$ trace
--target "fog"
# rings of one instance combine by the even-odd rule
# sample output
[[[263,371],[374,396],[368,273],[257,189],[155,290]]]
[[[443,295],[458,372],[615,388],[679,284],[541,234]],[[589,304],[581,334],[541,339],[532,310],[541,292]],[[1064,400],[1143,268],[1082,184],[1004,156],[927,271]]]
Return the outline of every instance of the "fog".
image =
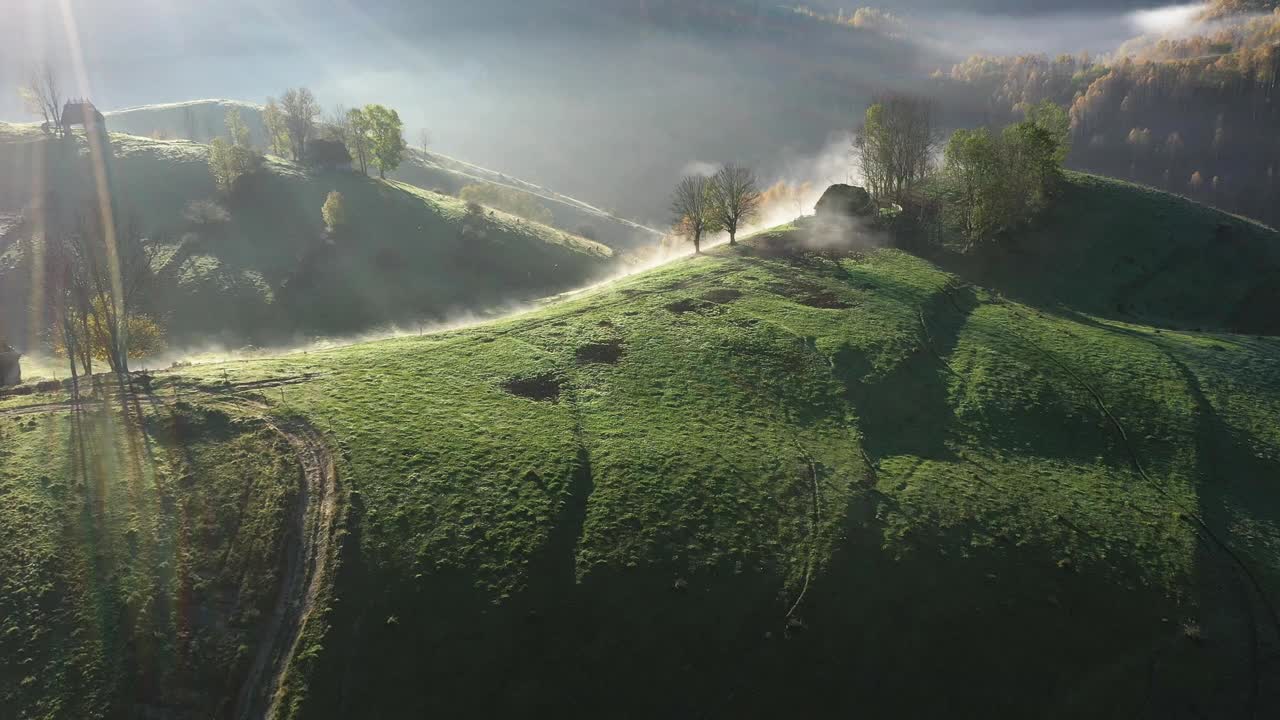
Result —
[[[795,192],[767,207],[752,229],[772,227],[808,212],[828,184],[859,179],[850,159],[849,133],[867,102],[879,92],[929,88],[929,74],[974,53],[1108,53],[1137,35],[1181,35],[1196,29],[1202,4],[1078,2],[1065,11],[1059,3],[951,2],[885,2],[907,22],[906,38],[813,23],[796,30],[794,16],[775,11],[726,29],[680,14],[681,3],[580,0],[376,2],[348,0],[226,0],[220,3],[106,0],[6,0],[0,30],[0,88],[16,88],[33,61],[47,57],[63,74],[65,95],[90,97],[103,110],[208,97],[261,101],[291,86],[310,86],[325,105],[377,102],[399,109],[411,141],[425,128],[433,137],[431,149],[531,181],[658,228],[667,225],[667,191],[682,173],[711,173],[725,161],[754,166],[763,186],[785,183]],[[385,327],[349,339],[290,338],[250,354],[323,346],[465,326],[529,309],[513,304],[477,314],[461,313],[422,327]],[[688,246],[667,244],[653,248],[621,272],[629,274],[684,255]],[[155,361],[232,358],[245,351],[221,347],[186,348]],[[26,119],[15,92],[0,92],[0,119]],[[839,3],[809,2],[813,7],[841,7]]]
[[[923,41],[936,52],[954,57],[964,57],[974,54],[1077,54],[1083,52],[1100,55],[1112,52],[1125,42],[1139,35],[1179,35],[1197,26],[1197,18],[1207,7],[1202,2],[1141,9],[1059,9],[1038,15],[988,14],[948,11],[910,16],[910,22],[924,37]]]
[[[880,3],[908,18],[910,40],[839,28],[797,34],[773,15],[732,28],[709,27],[681,13],[682,3],[636,3],[623,0],[533,0],[518,4],[493,0],[407,2],[336,0],[226,0],[220,3],[106,0],[9,0],[0,30],[0,86],[14,87],[32,58],[48,56],[65,69],[69,94],[90,96],[103,110],[211,96],[259,101],[290,86],[309,85],[325,105],[380,102],[398,109],[414,142],[423,128],[430,130],[434,150],[508,173],[653,225],[666,222],[666,191],[679,174],[700,163],[712,165],[730,161],[755,166],[765,179],[799,172],[796,159],[822,156],[832,137],[854,126],[863,106],[878,92],[926,88],[928,74],[972,53],[1109,51],[1138,33],[1175,31],[1193,18],[1197,6],[1152,7],[1150,2],[1077,2],[1069,12],[1056,3],[1010,3],[991,0]],[[20,119],[23,112],[14,92],[0,93],[0,118]],[[735,0],[703,0],[703,4],[734,4]]]

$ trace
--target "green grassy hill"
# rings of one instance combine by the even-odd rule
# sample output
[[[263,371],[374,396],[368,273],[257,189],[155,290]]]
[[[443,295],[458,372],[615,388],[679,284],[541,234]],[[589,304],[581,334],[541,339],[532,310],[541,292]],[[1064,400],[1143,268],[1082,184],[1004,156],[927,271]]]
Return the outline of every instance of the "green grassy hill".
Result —
[[[220,99],[209,99],[171,103],[147,105],[105,112],[104,117],[109,129],[120,133],[152,138],[182,139],[205,143],[216,137],[226,135],[225,119],[227,112],[233,109],[240,111],[242,118],[250,130],[253,143],[259,147],[265,147],[268,143],[260,105],[239,101]]]
[[[272,612],[282,571],[279,553],[286,540],[286,510],[296,499],[296,467],[285,444],[259,421],[233,420],[223,412],[182,409],[149,418],[141,431],[113,411],[89,408],[81,414],[0,417],[0,637],[0,704],[5,718],[113,718],[161,714],[167,717],[227,717],[239,685],[259,644],[260,628]]]
[[[400,168],[391,174],[393,178],[425,189],[456,195],[463,187],[473,184],[492,184],[529,193],[552,212],[554,226],[572,233],[586,232],[605,244],[617,249],[631,249],[654,242],[662,233],[613,215],[605,210],[530,182],[437,153],[414,149],[408,153]],[[268,144],[260,106],[238,101],[213,99],[143,106],[105,113],[108,127],[114,131],[146,137],[156,136],[205,142],[217,136],[225,135],[225,115],[231,109],[238,109],[249,128],[255,146],[264,147]]]
[[[232,396],[271,404],[278,422],[308,423],[334,451],[349,524],[331,612],[310,626],[284,695],[289,717],[401,716],[738,717],[788,713],[914,717],[1270,717],[1280,706],[1280,339],[1157,328],[993,291],[920,258],[887,248],[836,260],[778,251],[802,231],[784,227],[737,248],[682,261],[517,317],[461,330],[264,361],[187,368],[158,378],[154,398],[182,397],[182,413],[215,412]],[[71,514],[85,497],[56,494],[43,479],[63,476],[38,458],[4,461],[11,486]],[[59,437],[42,419],[32,431],[6,426],[11,438]],[[46,601],[58,609],[78,596],[54,592]],[[161,402],[144,414],[169,417]]]
[[[1280,233],[1259,223],[1225,213],[1165,192],[1091,175],[1070,172],[1053,207],[1005,250],[941,259],[944,265],[1020,299],[1176,329],[1225,329],[1246,334],[1280,335]]]
[[[173,342],[285,342],[314,334],[354,333],[393,323],[411,324],[527,301],[578,286],[606,274],[614,265],[610,248],[563,232],[499,213],[468,215],[463,202],[397,182],[384,182],[354,173],[314,171],[271,157],[260,172],[243,180],[231,198],[219,200],[207,165],[207,146],[185,141],[159,141],[113,133],[107,180],[118,212],[132,215],[162,246],[155,263],[157,283],[148,296],[147,310],[164,318]],[[55,189],[53,200],[73,209],[94,195],[96,186],[83,136],[70,143],[48,143],[31,130],[10,126],[0,129],[0,166],[7,170],[0,182],[0,212],[9,218],[0,241],[0,334],[22,342],[44,328],[31,326],[30,289],[37,256],[30,241],[40,233],[31,205],[33,185]],[[347,203],[348,225],[336,234],[325,232],[320,209],[328,192],[341,191]]]

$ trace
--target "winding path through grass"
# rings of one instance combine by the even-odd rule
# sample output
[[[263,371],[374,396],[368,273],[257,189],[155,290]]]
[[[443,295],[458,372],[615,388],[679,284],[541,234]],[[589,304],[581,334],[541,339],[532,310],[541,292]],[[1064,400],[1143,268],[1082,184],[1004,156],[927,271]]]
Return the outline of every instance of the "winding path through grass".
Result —
[[[310,379],[292,377],[227,386],[216,393],[199,392],[212,405],[221,405],[242,414],[250,414],[287,440],[302,468],[302,492],[290,513],[282,576],[274,608],[260,638],[254,659],[237,695],[234,717],[244,720],[277,717],[283,684],[294,659],[300,654],[307,622],[321,605],[327,588],[331,586],[336,568],[341,497],[333,458],[320,433],[302,419],[274,420],[268,416],[270,406],[234,393],[293,384]],[[74,400],[30,405],[0,411],[0,418],[73,411],[79,406]],[[125,396],[128,403],[145,401],[157,409],[169,402],[152,393],[140,394],[134,392]]]

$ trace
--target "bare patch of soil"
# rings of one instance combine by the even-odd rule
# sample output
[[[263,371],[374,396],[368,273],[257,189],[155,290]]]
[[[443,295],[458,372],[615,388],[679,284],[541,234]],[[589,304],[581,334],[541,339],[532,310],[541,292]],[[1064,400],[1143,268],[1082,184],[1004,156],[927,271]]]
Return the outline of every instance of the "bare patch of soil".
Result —
[[[675,314],[682,314],[696,311],[702,308],[705,303],[694,299],[684,299],[665,305],[665,309]]]
[[[822,309],[846,309],[852,307],[852,305],[840,299],[830,292],[819,292],[804,296],[796,300],[800,304],[810,307]]]
[[[575,356],[579,364],[601,363],[606,364],[618,364],[624,353],[624,349],[620,340],[611,340],[610,341],[589,343],[579,347],[576,351]]]
[[[562,379],[554,373],[542,373],[534,376],[511,378],[502,385],[503,389],[512,394],[537,401],[557,402],[562,389]]]
[[[712,290],[702,295],[702,299],[712,303],[721,304],[732,302],[742,297],[742,292],[738,290],[730,288],[717,289]]]

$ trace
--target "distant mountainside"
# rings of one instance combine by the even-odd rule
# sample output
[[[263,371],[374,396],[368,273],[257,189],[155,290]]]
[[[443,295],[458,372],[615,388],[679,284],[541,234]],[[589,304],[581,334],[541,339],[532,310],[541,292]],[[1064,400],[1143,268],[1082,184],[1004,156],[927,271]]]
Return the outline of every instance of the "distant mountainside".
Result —
[[[395,323],[412,325],[535,299],[597,280],[614,266],[613,252],[604,245],[502,213],[470,213],[460,200],[394,181],[382,181],[355,173],[316,171],[269,157],[262,170],[244,179],[232,197],[219,200],[207,163],[207,146],[184,140],[157,140],[113,133],[106,175],[117,213],[131,217],[159,244],[153,263],[156,285],[147,294],[147,310],[163,319],[172,343],[284,343],[311,335],[355,333]],[[10,219],[0,224],[0,333],[30,348],[45,330],[33,291],[40,284],[39,249],[43,216],[32,208],[32,197],[45,192],[67,210],[97,199],[94,170],[82,135],[64,142],[45,139],[35,129],[0,125],[0,215]],[[326,233],[320,209],[331,190],[343,194],[348,222],[340,233]]]
[[[1021,116],[1023,108],[1047,99],[1070,109],[1074,144],[1068,163],[1077,169],[1140,182],[1280,227],[1280,66],[1280,10],[1267,14],[1242,16],[1224,24],[1208,24],[1186,36],[1137,38],[1121,47],[1113,58],[1095,59],[1067,56],[972,57],[938,76],[935,91],[970,124],[999,124]]]

